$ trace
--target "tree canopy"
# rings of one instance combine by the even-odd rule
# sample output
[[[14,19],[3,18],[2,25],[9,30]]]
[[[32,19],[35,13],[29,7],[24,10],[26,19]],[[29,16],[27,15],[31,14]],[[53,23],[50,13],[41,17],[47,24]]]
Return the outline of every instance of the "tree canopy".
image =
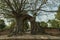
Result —
[[[15,16],[13,14],[15,14],[15,13],[12,13],[12,11],[16,11],[17,14],[21,14],[21,13],[24,10],[32,12],[32,15],[38,15],[38,13],[39,11],[43,11],[43,12],[56,12],[56,11],[48,11],[48,10],[45,10],[40,8],[44,8],[45,3],[46,5],[48,5],[47,1],[48,2],[48,0],[34,0],[31,2],[31,0],[13,0],[11,1],[11,0],[0,0],[0,8],[2,12],[2,14],[6,15],[5,17],[9,15],[10,17]],[[19,13],[19,12],[21,12]],[[49,4],[50,5],[50,4]],[[52,6],[53,7],[53,6]],[[18,12],[19,11],[19,12]],[[23,14],[23,13],[22,13]],[[29,13],[30,14],[30,13]],[[7,14],[7,15],[6,14]]]

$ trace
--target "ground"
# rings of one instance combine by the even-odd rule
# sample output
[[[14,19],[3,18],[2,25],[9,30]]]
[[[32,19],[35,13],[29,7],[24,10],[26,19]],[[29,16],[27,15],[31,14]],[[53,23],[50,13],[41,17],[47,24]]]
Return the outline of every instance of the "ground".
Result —
[[[47,34],[43,35],[31,35],[30,32],[25,33],[27,34],[21,35],[20,35],[9,37],[6,35],[10,32],[6,31],[2,31],[4,32],[0,32],[0,39],[6,39],[7,40],[7,39],[11,40],[15,39],[13,40],[18,39],[28,39],[26,40],[31,39],[35,39],[33,40],[38,39],[60,39],[60,35],[45,35]]]
[[[60,37],[59,36],[55,36],[47,35],[21,35],[17,36],[7,37],[7,35],[2,35],[1,34],[0,39],[60,39]]]

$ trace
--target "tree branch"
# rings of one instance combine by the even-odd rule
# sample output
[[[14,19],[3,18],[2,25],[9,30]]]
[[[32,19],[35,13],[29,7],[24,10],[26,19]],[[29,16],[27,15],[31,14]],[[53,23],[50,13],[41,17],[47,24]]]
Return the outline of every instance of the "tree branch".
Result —
[[[40,6],[38,6],[40,7],[34,10],[26,10],[29,11],[38,11],[36,12],[40,11],[43,5],[46,4],[47,0],[46,1],[42,0],[42,2]],[[35,5],[37,4],[35,3],[34,3]]]
[[[10,16],[14,17],[14,15],[10,13],[11,14],[5,13],[0,13],[1,14],[3,14],[6,18],[6,16]]]
[[[11,10],[14,10],[12,6],[10,1],[8,0],[4,0],[8,6],[9,6]]]
[[[4,8],[4,9],[1,10],[11,12],[13,11],[8,10]]]
[[[42,2],[39,8],[35,10],[37,10],[37,11],[41,10],[41,8],[45,3],[46,5],[47,0],[42,0]]]
[[[8,6],[9,6],[12,11],[13,12],[15,12],[11,14],[17,15],[15,14],[17,13],[12,6],[10,1],[8,0],[4,0]]]
[[[19,7],[20,12],[23,5],[23,1],[25,0],[21,0],[21,2],[19,6]]]
[[[13,0],[14,4],[15,5],[13,5],[16,11],[18,11],[17,1],[16,3],[17,0]]]
[[[25,5],[26,1],[27,0],[24,0],[23,4],[24,2],[22,9],[23,10],[24,10],[26,3]]]
[[[50,12],[60,12],[56,10],[57,11],[49,11],[45,10],[41,10],[39,11]]]

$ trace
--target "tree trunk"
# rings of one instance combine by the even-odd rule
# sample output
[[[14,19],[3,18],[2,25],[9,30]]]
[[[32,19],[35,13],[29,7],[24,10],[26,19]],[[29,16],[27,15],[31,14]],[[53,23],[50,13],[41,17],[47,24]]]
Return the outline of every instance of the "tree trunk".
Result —
[[[45,33],[44,29],[42,28],[38,22],[37,23],[33,17],[33,20],[31,22],[31,34],[35,35],[38,34]]]
[[[16,23],[17,27],[18,30],[17,33],[21,33],[22,35],[24,32],[24,22],[22,18],[20,18],[16,19],[16,21],[17,25]]]
[[[22,18],[16,18],[16,24],[14,28],[11,28],[13,29],[9,32],[11,32],[10,35],[7,36],[9,36],[21,34],[21,36],[24,32],[24,23]]]
[[[31,25],[31,34],[36,34],[37,32],[37,26],[34,20],[33,22],[32,20]]]

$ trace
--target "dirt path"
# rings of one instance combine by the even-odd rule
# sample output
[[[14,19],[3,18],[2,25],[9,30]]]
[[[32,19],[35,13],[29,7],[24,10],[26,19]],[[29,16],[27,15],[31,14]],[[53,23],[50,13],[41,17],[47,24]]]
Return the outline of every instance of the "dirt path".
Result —
[[[56,36],[44,35],[27,35],[17,36],[7,37],[7,35],[2,35],[1,34],[0,39],[60,39],[60,37]]]

